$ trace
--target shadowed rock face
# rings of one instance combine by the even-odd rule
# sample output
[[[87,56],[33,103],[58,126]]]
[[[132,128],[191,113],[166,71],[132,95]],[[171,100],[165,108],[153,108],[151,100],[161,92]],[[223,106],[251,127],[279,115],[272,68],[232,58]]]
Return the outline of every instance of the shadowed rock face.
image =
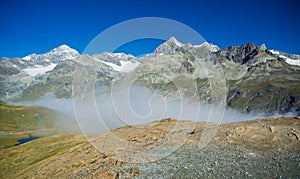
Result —
[[[223,49],[221,53],[228,59],[237,63],[244,64],[250,60],[252,56],[253,56],[258,53],[258,48],[260,47],[255,46],[254,43],[251,42],[246,45],[238,46],[231,46],[224,49]]]
[[[189,62],[187,58],[183,63],[182,61],[182,67],[179,72],[180,73],[187,72],[191,74],[194,72],[194,68],[190,62]]]
[[[12,75],[20,73],[19,72],[16,68],[10,67],[8,67],[0,66],[0,75]]]

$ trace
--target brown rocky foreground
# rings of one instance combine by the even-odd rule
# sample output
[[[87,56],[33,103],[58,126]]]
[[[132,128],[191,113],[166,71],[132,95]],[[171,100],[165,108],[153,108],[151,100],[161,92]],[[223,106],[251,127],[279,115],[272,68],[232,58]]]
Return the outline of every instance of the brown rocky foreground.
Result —
[[[173,119],[167,119],[137,126],[128,126],[117,129],[97,137],[88,137],[88,141],[83,135],[76,134],[60,134],[42,138],[20,145],[0,150],[0,178],[135,178],[240,178],[300,178],[300,117],[282,117],[277,118],[262,119],[218,125],[213,123],[185,121],[180,121]]]

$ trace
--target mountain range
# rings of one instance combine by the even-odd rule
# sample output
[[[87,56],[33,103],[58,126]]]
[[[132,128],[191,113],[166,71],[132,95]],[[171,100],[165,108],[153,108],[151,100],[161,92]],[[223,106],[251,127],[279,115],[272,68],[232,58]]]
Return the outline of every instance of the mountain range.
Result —
[[[136,84],[146,87],[167,97],[174,98],[178,97],[178,83],[184,88],[182,94],[207,103],[216,103],[224,97],[228,108],[247,113],[282,114],[290,113],[300,116],[300,56],[269,49],[264,44],[257,46],[252,43],[239,46],[232,46],[222,49],[215,45],[205,42],[199,45],[183,44],[172,37],[155,49],[153,53],[138,58],[128,54],[107,52],[100,54],[89,55],[80,53],[66,45],[62,45],[44,54],[33,54],[20,58],[0,58],[0,100],[7,102],[17,102],[41,98],[48,94],[54,94],[54,98],[69,98],[83,94],[71,93],[75,77],[79,80],[85,76],[78,75],[78,69],[85,69],[94,75],[96,93],[100,93],[109,90],[112,84],[137,75]],[[187,77],[191,80],[182,80],[182,76]]]

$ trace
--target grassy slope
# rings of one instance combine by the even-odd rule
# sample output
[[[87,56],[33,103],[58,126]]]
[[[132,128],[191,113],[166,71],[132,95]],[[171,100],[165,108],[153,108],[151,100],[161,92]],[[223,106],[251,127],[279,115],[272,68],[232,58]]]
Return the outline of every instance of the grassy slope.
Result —
[[[58,119],[58,114],[51,110],[44,107],[36,106],[18,106],[7,104],[3,102],[0,102],[0,148],[6,148],[18,143],[17,140],[28,137],[33,136],[47,135],[47,132],[43,134],[39,132],[34,132],[40,129],[49,129],[53,128],[54,120]]]
[[[36,106],[19,106],[11,105],[1,102],[0,103],[0,131],[18,131],[33,130],[43,128],[51,128],[54,120],[58,117],[57,113],[51,110],[44,107]]]
[[[80,143],[84,143],[84,139],[83,136],[61,135],[53,135],[55,136],[50,136],[38,139],[38,140],[28,142],[24,144],[17,146],[0,150],[0,164],[1,162],[0,169],[1,173],[0,174],[1,178],[15,178],[16,175],[22,176],[23,173],[29,171],[33,168],[37,167],[41,161],[51,160],[51,157],[56,156],[62,153],[66,152],[72,147],[76,146]]]
[[[296,109],[299,102],[300,94],[299,88],[300,84],[300,80],[285,80],[282,78],[275,78],[269,78],[245,79],[240,83],[236,84],[232,87],[230,96],[236,95],[234,99],[229,100],[230,105],[229,106],[234,109],[237,109],[241,111],[246,111],[246,109],[257,112],[271,112],[275,111],[280,112],[285,112],[288,108],[292,108]],[[293,97],[295,100],[292,104]],[[255,88],[255,91],[251,90]]]

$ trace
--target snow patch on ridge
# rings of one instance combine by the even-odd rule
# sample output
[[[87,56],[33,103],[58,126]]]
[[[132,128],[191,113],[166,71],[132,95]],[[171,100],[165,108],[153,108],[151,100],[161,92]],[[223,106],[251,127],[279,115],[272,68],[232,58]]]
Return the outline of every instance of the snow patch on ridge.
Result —
[[[280,54],[281,53],[275,50],[269,50],[272,54],[277,55],[278,55]]]
[[[291,65],[293,65],[300,66],[300,60],[292,59],[284,55],[280,54],[280,52],[275,50],[269,50],[272,54],[277,55],[279,55],[277,56],[285,60],[285,62]]]
[[[29,55],[22,58],[22,59],[27,61],[31,59],[31,56]]]
[[[52,63],[48,66],[44,66],[46,67],[40,66],[39,66],[35,68],[27,68],[22,70],[27,74],[31,76],[35,76],[39,74],[43,75],[44,74],[49,71],[53,70],[56,66],[57,64]]]
[[[134,63],[130,61],[124,62],[125,61],[121,61],[121,66],[122,66],[120,70],[122,72],[128,73],[129,72],[135,69],[140,63],[138,62],[134,62]]]
[[[140,63],[136,61],[122,61],[122,60],[120,61],[121,65],[122,66],[117,65],[113,63],[103,61],[96,58],[93,58],[96,60],[107,65],[108,66],[112,67],[115,71],[128,73],[129,72],[135,69]]]
[[[279,57],[285,59],[286,63],[291,64],[289,65],[293,65],[300,66],[300,60],[295,60],[287,57],[283,55],[279,55]]]
[[[194,47],[204,47],[208,48],[210,52],[216,52],[220,50],[220,48],[216,45],[206,42],[203,43],[199,45],[194,45]]]
[[[300,66],[300,60],[295,60],[288,58],[287,60],[286,58],[286,63],[287,63],[291,65],[293,65]]]

